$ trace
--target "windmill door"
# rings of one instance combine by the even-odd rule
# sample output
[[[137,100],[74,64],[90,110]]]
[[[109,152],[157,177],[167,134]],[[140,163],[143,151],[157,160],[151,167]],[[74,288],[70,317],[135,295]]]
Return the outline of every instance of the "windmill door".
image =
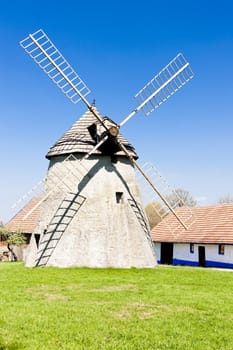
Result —
[[[161,253],[160,262],[161,264],[165,264],[172,265],[173,261],[173,243],[163,242],[161,244]]]
[[[199,266],[204,267],[206,266],[205,249],[205,247],[201,246],[199,246],[198,249],[199,265]]]

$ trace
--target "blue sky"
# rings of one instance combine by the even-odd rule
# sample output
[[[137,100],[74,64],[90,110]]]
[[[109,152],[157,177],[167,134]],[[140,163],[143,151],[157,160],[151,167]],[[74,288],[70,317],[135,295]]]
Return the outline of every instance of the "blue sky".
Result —
[[[33,2],[24,0],[11,2],[0,0],[0,33],[1,37],[0,76],[1,159],[0,204],[0,220],[6,221],[15,214],[11,210],[11,205],[46,174],[48,162],[44,157],[50,147],[85,111],[83,104],[73,105],[56,87],[25,53],[18,42],[41,27],[56,45],[92,91],[88,97],[91,102],[95,97],[97,107],[103,115],[107,115],[116,121],[121,121],[136,105],[133,96],[178,53],[182,52],[189,61],[196,77],[147,118],[141,112],[121,128],[122,134],[130,140],[137,150],[142,164],[146,161],[152,161],[172,186],[185,188],[196,198],[202,199],[198,204],[203,205],[216,203],[220,197],[228,194],[233,195],[233,164],[232,159],[233,139],[232,135],[233,127],[233,1],[151,1],[68,1],[64,2],[46,1]]]

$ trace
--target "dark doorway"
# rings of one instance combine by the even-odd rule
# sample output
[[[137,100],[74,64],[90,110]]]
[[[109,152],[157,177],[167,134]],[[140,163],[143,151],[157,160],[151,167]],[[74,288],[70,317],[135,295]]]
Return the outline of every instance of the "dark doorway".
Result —
[[[201,246],[199,246],[198,249],[199,265],[199,266],[204,267],[206,266],[205,249],[205,247]]]
[[[172,265],[173,259],[173,243],[167,243],[163,242],[165,243],[161,243],[161,253],[160,262],[161,264],[165,264]]]

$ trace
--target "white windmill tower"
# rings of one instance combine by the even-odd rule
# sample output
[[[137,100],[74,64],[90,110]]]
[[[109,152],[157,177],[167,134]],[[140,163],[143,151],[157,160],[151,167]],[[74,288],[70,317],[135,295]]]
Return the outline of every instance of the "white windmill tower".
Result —
[[[136,177],[136,168],[166,206],[176,216],[179,223],[186,227],[183,218],[178,217],[166,199],[155,186],[137,162],[137,155],[134,149],[125,138],[119,134],[119,129],[141,109],[148,115],[158,107],[193,77],[189,63],[185,60],[182,54],[178,55],[135,96],[138,102],[138,106],[118,124],[107,117],[103,118],[95,107],[87,101],[86,96],[90,92],[85,84],[43,31],[39,30],[19,43],[49,77],[74,104],[81,100],[87,105],[87,111],[55,144],[48,152],[47,157],[50,161],[48,172],[45,183],[45,192],[40,202],[41,208],[39,220],[30,244],[29,254],[26,262],[26,266],[56,266],[63,267],[78,266],[101,267],[154,267],[156,262],[148,224],[142,208],[140,193]]]

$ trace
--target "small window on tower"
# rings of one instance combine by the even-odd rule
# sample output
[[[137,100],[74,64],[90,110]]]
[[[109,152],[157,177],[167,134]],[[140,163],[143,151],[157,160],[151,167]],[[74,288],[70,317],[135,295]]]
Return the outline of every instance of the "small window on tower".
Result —
[[[122,203],[123,201],[123,192],[116,192],[116,202],[118,203]]]
[[[35,238],[37,249],[39,247],[40,235],[41,234],[35,234]],[[46,231],[46,230],[45,229],[45,231]],[[44,233],[45,233],[45,232],[44,231]]]

